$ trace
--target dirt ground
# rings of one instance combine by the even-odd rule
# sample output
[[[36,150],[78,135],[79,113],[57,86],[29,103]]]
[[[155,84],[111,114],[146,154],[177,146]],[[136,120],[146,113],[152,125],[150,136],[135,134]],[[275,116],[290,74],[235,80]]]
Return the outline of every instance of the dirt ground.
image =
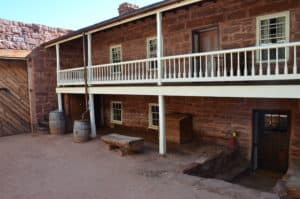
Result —
[[[231,184],[226,182],[213,179],[206,179],[179,174],[177,171],[185,158],[185,154],[170,154],[165,157],[160,157],[157,153],[156,149],[149,148],[142,154],[132,156],[122,157],[114,152],[106,150],[105,146],[99,139],[83,144],[73,144],[71,135],[55,137],[48,135],[41,135],[37,137],[33,137],[28,134],[0,138],[0,199],[51,199],[55,198],[62,199],[112,199],[116,198],[129,199],[155,199],[159,198],[166,199],[170,198],[175,199],[188,199],[192,198],[209,199],[269,199],[278,198],[271,194],[258,191]]]

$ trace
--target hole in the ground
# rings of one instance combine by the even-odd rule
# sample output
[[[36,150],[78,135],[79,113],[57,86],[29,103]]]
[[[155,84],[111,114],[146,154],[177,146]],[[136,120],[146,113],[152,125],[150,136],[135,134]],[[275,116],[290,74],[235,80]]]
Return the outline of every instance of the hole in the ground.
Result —
[[[240,157],[237,150],[228,149],[219,151],[208,156],[201,157],[192,163],[185,166],[181,171],[182,173],[198,177],[207,178],[211,178],[223,180],[234,184],[238,184],[246,187],[255,189],[266,192],[273,192],[273,188],[275,187],[277,182],[282,178],[282,174],[276,173],[269,171],[257,170],[256,172],[252,172],[250,168],[250,162]]]

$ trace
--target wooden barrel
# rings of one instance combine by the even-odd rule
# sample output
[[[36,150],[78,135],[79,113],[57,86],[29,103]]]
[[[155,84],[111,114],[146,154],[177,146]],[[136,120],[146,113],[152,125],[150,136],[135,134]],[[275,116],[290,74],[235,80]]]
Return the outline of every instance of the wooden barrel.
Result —
[[[89,121],[81,120],[76,120],[74,123],[73,134],[74,138],[74,142],[79,143],[85,142],[89,140],[91,129],[90,123]]]
[[[63,112],[55,111],[51,111],[49,115],[49,124],[50,134],[57,135],[61,135],[66,133],[66,120],[65,116]]]

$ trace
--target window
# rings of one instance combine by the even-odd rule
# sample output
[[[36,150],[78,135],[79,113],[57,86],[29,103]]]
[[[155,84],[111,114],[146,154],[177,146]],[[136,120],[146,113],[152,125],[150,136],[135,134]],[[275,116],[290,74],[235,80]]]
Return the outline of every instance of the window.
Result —
[[[279,43],[284,43],[289,42],[289,31],[290,25],[289,12],[287,11],[288,12],[283,12],[270,15],[262,16],[257,18],[257,45],[263,46],[264,45]],[[285,48],[279,48],[278,51],[278,59],[281,60],[285,60],[288,56],[287,57],[288,52],[286,52]],[[270,49],[270,60],[275,62],[276,58],[276,49]],[[267,61],[268,59],[268,50],[262,50],[262,55],[261,61]],[[259,53],[257,57],[260,57]]]
[[[118,63],[122,62],[122,49],[121,45],[116,45],[118,46],[112,46],[110,49],[110,55],[111,63]],[[112,67],[112,72],[113,74],[117,74],[121,72],[121,67],[120,65],[116,65]]]
[[[264,117],[264,126],[265,130],[272,131],[287,131],[288,127],[288,115],[284,114],[265,114]]]
[[[156,104],[149,104],[149,128],[156,129],[158,129],[159,125],[159,106]]]
[[[157,41],[156,37],[152,38],[148,38],[147,41],[147,58],[156,58],[157,56]],[[157,62],[155,61],[151,61],[149,64],[149,70],[156,70],[157,68]]]
[[[111,122],[114,123],[118,124],[122,124],[122,103],[120,102],[112,102],[111,105]]]

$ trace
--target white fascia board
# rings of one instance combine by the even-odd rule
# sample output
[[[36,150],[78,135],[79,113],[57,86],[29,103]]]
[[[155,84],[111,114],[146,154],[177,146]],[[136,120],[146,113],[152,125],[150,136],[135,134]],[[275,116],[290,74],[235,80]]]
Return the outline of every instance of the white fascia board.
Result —
[[[228,86],[144,86],[136,87],[138,86],[115,87],[114,86],[108,87],[90,87],[89,92],[93,94],[116,95],[141,95],[156,96],[160,95],[167,96],[179,96],[202,97],[220,97],[243,98],[281,98],[296,99],[300,99],[300,85],[266,85],[262,86],[256,85],[247,86],[243,85],[237,85],[233,86]]]

